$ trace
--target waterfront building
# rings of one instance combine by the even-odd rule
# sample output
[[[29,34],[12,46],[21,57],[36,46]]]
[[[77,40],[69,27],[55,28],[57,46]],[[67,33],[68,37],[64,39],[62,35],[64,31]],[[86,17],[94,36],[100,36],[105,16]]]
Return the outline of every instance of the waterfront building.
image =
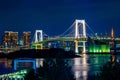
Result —
[[[18,32],[9,31],[5,31],[5,34],[3,36],[3,46],[6,47],[10,47],[17,46],[18,42]]]
[[[87,40],[88,46],[88,53],[109,53],[110,51],[110,49],[109,40],[106,39],[101,37],[99,38],[94,39],[96,38],[94,38],[90,39],[92,38],[88,37],[88,42]]]
[[[23,45],[28,46],[30,45],[31,39],[31,32],[29,31],[27,32],[23,32],[22,41],[23,41]]]

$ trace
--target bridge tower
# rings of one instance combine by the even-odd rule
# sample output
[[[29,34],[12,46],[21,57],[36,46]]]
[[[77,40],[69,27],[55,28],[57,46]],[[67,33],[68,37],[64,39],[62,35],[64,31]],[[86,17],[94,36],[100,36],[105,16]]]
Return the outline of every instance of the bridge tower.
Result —
[[[75,42],[74,40],[75,44],[75,52],[78,53],[79,52],[78,48],[81,47],[83,48],[83,51],[81,52],[85,53],[86,51],[86,46],[85,45],[86,41],[79,41],[80,38],[86,38],[86,33],[85,20],[77,20],[76,18],[75,23]],[[79,29],[80,28],[79,24],[82,24],[82,34],[80,36],[79,32],[80,34]],[[79,42],[82,42],[82,46],[79,46]]]
[[[43,41],[43,31],[41,30],[36,30],[35,33],[35,42],[33,43],[36,43],[31,46],[36,48],[34,49],[42,49],[43,47],[42,43],[38,43],[42,41]]]
[[[41,30],[36,30],[35,35],[35,43],[42,41],[43,41],[43,31]]]

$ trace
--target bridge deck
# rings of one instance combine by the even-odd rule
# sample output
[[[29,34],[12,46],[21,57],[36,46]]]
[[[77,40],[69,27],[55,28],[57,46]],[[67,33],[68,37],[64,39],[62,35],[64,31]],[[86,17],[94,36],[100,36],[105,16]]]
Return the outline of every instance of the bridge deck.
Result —
[[[87,41],[87,38],[82,38],[76,39],[72,37],[63,37],[61,38],[50,38],[50,39],[39,42],[37,43],[40,43],[50,42],[59,41],[72,41],[76,40],[81,41]]]

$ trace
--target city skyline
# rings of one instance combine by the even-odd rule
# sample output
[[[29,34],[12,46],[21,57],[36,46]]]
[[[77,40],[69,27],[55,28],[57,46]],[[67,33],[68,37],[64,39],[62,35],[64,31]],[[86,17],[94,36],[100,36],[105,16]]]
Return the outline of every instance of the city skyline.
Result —
[[[36,29],[41,30],[42,30],[47,34],[50,36],[54,36],[58,35],[62,33],[71,26],[75,19],[85,19],[86,23],[90,26],[95,33],[101,33],[105,34],[106,32],[109,36],[112,28],[113,27],[115,31],[115,35],[119,36],[120,32],[119,31],[119,26],[120,10],[119,11],[120,4],[119,6],[120,1],[116,0],[117,1],[109,0],[105,0],[107,1],[102,0],[98,1],[92,0],[62,0],[58,1],[54,0],[48,1],[50,0],[42,0],[44,1],[38,0],[17,0],[19,1],[13,0],[6,0],[2,1],[2,0],[0,2],[0,25],[1,29],[0,31],[1,37],[3,33],[4,35],[4,31],[18,31],[21,35],[23,31],[31,31],[32,35],[33,36]],[[89,32],[88,34],[90,34]]]

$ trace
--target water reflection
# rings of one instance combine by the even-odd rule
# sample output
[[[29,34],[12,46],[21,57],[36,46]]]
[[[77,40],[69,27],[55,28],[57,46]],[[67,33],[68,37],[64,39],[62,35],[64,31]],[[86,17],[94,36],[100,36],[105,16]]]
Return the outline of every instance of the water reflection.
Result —
[[[12,66],[12,60],[9,60],[5,58],[1,58],[0,61],[0,67],[5,68],[11,68]]]
[[[43,65],[44,59],[42,58],[39,59],[38,57],[36,60],[36,68],[39,68],[40,66],[43,67]]]
[[[120,75],[119,77],[120,73],[120,64],[118,60],[120,59],[117,59],[119,55],[110,55],[110,61],[108,61],[103,65],[101,65],[100,72],[99,72],[96,74],[95,74],[93,78],[95,79],[93,80],[120,80]],[[119,56],[119,58],[120,58],[120,57]]]
[[[90,76],[94,74],[95,74],[100,71],[100,67],[105,64],[105,63],[109,61],[113,62],[117,61],[115,62],[119,62],[120,56],[120,55],[114,56],[115,55],[105,54],[94,54],[96,55],[92,54],[89,55],[83,54],[82,57],[78,58],[73,58],[69,59],[71,58],[63,59],[63,60],[68,63],[68,65],[72,67],[72,69],[74,76],[76,79],[77,80],[87,80],[89,77]],[[8,59],[4,58],[5,59],[0,59],[0,74],[4,74],[3,73],[11,71],[13,68],[13,61],[12,59]],[[33,60],[37,61],[36,62],[36,68],[39,68],[40,66],[44,67],[43,64],[45,60],[45,59],[38,58]],[[26,66],[30,66],[30,64],[26,63],[25,64]],[[21,66],[23,65],[17,64]],[[61,64],[63,63],[58,63]]]
[[[82,59],[78,58],[74,58],[74,65],[77,65],[75,66],[80,65],[80,60]]]
[[[20,58],[12,60],[14,61],[14,70],[18,70],[27,69],[32,69],[32,67],[35,71],[36,69],[36,59],[28,58]]]
[[[73,67],[74,75],[76,79],[77,80],[87,80],[87,76],[89,71],[88,56],[84,54],[82,58],[76,58],[72,59],[74,60],[74,65],[71,67]]]
[[[4,74],[12,71],[12,60],[8,60],[7,58],[1,58],[0,61],[0,74]]]
[[[79,80],[80,75],[80,71],[75,71],[75,79],[78,80]]]

